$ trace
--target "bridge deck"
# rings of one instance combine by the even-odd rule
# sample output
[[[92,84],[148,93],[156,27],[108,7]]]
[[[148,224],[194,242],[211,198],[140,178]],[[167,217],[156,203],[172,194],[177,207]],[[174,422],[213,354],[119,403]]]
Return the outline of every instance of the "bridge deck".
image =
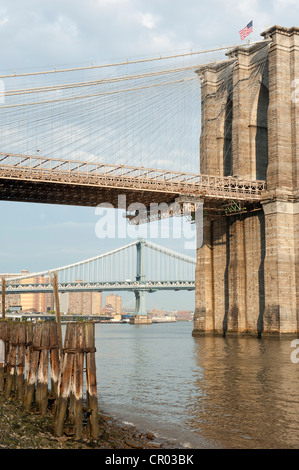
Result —
[[[261,193],[266,187],[265,181],[253,181],[240,179],[232,177],[222,177],[154,169],[68,160],[51,159],[43,157],[0,153],[0,200],[7,200],[72,205],[95,206],[104,202],[118,208],[118,195],[125,194],[127,207],[134,202],[140,202],[149,207],[150,203],[172,202],[179,196],[185,195],[204,198],[206,207],[212,207],[232,201],[241,201],[254,204],[260,200]]]
[[[58,287],[60,292],[88,292],[123,291],[132,291],[130,292],[141,291],[152,292],[162,290],[195,290],[195,284],[194,280],[190,280],[180,281],[176,280],[162,281],[153,281],[149,280],[143,282],[137,281],[101,282],[59,282]],[[47,282],[43,283],[30,283],[26,284],[22,283],[16,283],[16,281],[11,281],[7,278],[6,294],[43,293],[48,293],[53,291],[53,287],[51,283]],[[0,293],[2,293],[2,288],[0,283]]]

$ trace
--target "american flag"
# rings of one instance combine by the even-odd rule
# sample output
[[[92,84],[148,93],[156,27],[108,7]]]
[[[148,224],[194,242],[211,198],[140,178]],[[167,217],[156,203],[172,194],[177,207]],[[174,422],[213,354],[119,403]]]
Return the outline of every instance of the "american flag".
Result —
[[[253,32],[253,21],[251,21],[247,26],[240,31],[239,32],[241,37],[241,41],[242,40],[246,37],[251,33]]]

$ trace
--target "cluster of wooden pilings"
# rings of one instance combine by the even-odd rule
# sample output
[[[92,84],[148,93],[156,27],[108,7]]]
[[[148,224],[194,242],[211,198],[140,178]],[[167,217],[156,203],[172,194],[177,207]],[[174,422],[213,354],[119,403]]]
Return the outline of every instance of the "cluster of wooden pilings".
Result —
[[[81,439],[83,432],[83,418],[86,417],[87,430],[91,438],[98,439],[98,416],[94,324],[90,322],[77,322],[66,325],[64,345],[60,347],[59,334],[57,322],[40,322],[36,323],[7,320],[1,320],[0,325],[0,342],[4,348],[4,354],[0,354],[0,392],[4,393],[6,399],[12,398],[20,401],[26,412],[37,411],[44,415],[52,409],[54,434],[59,437],[63,434],[65,426],[73,428],[73,434],[76,439]],[[84,397],[84,384],[86,393]]]

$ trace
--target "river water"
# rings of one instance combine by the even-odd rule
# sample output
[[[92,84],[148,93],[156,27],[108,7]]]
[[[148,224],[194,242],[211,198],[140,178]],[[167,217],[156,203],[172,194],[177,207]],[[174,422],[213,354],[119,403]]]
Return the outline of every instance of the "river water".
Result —
[[[121,324],[96,324],[97,372],[99,408],[122,422],[131,423],[141,430],[153,432],[159,440],[167,439],[173,441],[175,445],[193,448],[299,448],[299,365],[291,362],[291,340],[244,338],[192,337],[193,322],[179,322],[170,324],[137,325]]]

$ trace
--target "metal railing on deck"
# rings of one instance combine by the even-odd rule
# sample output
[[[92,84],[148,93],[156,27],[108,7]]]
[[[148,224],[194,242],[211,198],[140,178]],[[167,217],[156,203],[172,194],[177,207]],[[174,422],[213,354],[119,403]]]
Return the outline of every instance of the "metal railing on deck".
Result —
[[[94,186],[112,187],[122,189],[138,191],[148,191],[190,195],[198,197],[205,197],[215,199],[232,199],[251,201],[259,200],[261,193],[266,187],[266,181],[242,179],[233,177],[223,177],[165,170],[130,166],[56,159],[51,159],[39,156],[29,156],[17,154],[10,154],[0,153],[0,177],[4,179],[29,180],[34,181]]]

